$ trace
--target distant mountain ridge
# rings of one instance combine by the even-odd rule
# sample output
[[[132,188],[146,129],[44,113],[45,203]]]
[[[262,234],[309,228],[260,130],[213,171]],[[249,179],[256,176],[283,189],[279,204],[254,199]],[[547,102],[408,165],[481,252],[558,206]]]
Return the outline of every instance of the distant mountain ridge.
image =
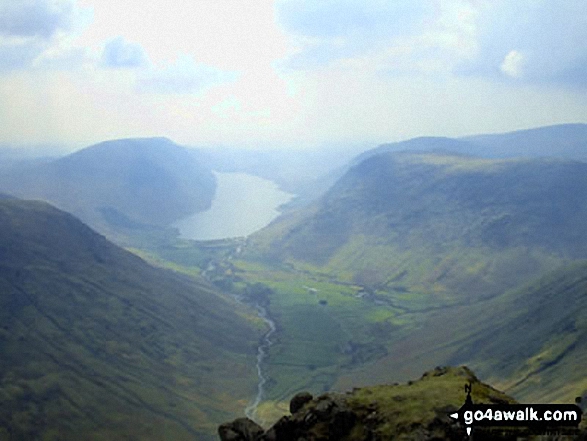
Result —
[[[555,157],[587,161],[587,124],[577,123],[573,124],[563,124],[516,131],[500,134],[480,135],[465,137],[460,140],[473,144],[475,148],[467,153],[475,155],[499,158],[516,157]]]
[[[547,157],[561,158],[587,161],[587,124],[577,123],[548,126],[496,134],[484,134],[457,138],[426,136],[393,143],[386,143],[358,155],[352,163],[356,164],[369,157],[381,153],[402,151],[423,152],[451,153],[476,156],[487,158],[511,158],[522,157],[526,158]]]
[[[42,202],[8,199],[0,201],[0,380],[0,439],[29,439],[96,440],[109,439],[176,440],[211,439],[217,423],[241,413],[256,385],[254,366],[259,329],[249,321],[249,313],[233,301],[221,296],[205,283],[165,270],[152,267],[136,256],[112,244],[71,215]]]
[[[399,152],[448,154],[479,157],[491,159],[508,158],[554,158],[575,160],[587,162],[587,124],[576,123],[574,124],[563,124],[495,134],[485,134],[456,138],[437,136],[423,136],[401,141],[382,144],[378,146],[364,151],[353,158],[346,164],[335,168],[299,189],[302,194],[309,193],[318,196],[311,198],[302,198],[302,203],[310,199],[316,199],[332,186],[352,167],[373,156],[383,153]]]
[[[4,174],[0,179],[0,189],[23,198],[45,200],[78,216],[95,227],[101,229],[131,228],[143,225],[166,225],[180,218],[209,208],[215,189],[215,179],[211,171],[197,160],[194,153],[165,138],[140,138],[108,141],[91,146],[45,164],[36,165]]]

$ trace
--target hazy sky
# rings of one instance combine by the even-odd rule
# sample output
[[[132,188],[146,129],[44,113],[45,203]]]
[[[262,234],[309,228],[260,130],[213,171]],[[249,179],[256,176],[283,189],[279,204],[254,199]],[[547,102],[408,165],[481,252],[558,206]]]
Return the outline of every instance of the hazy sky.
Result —
[[[253,146],[306,146],[328,142],[386,142],[422,135],[457,136],[485,132],[498,132],[565,122],[587,122],[587,1],[575,0],[181,0],[0,0],[0,143],[23,144],[58,143],[77,147],[112,138],[143,136],[166,136],[182,144],[229,144]]]

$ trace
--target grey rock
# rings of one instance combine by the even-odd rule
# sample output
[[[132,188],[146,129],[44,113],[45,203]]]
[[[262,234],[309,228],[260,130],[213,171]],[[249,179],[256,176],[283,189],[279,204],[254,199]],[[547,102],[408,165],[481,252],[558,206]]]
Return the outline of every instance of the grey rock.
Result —
[[[273,425],[265,434],[262,438],[263,441],[294,441],[298,438],[295,435],[297,430],[296,429],[296,424],[289,416],[284,416]]]
[[[218,433],[221,441],[257,441],[264,432],[263,428],[253,421],[247,418],[239,418],[231,422],[222,424],[219,428]]]
[[[293,415],[295,413],[303,407],[306,403],[310,402],[313,398],[313,397],[310,393],[306,392],[300,392],[293,397],[290,402],[290,411]]]
[[[332,399],[328,397],[321,397],[316,405],[314,411],[318,418],[322,420],[326,418],[331,412],[336,405]]]

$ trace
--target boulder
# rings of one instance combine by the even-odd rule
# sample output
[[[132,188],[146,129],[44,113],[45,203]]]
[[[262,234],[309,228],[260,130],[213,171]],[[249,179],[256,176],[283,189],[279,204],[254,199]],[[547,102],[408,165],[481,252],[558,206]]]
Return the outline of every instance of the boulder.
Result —
[[[296,434],[299,430],[294,421],[288,416],[284,416],[279,420],[266,432],[262,438],[263,441],[297,441]]]
[[[239,418],[231,422],[222,424],[219,428],[218,433],[221,441],[255,441],[259,439],[264,432],[263,428],[253,421],[247,418]]]
[[[300,392],[293,397],[290,402],[290,411],[292,415],[297,412],[307,403],[312,401],[313,397],[310,393],[306,392]]]

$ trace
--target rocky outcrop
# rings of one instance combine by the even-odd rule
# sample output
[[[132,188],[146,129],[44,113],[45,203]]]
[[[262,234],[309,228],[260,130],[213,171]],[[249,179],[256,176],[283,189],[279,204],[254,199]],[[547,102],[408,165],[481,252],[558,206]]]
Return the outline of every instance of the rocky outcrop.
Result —
[[[305,392],[297,395],[290,401],[291,416],[285,416],[280,419],[267,431],[259,430],[259,426],[251,420],[244,418],[240,418],[230,423],[223,424],[219,429],[219,433],[221,441],[280,441],[319,440],[336,440],[341,439],[348,435],[355,425],[357,416],[342,397],[326,394],[314,399],[311,394]]]
[[[306,392],[302,392],[295,395],[290,402],[290,411],[293,415],[294,414],[299,410],[307,403],[311,401],[312,401],[313,397],[310,393]]]
[[[259,439],[264,432],[263,428],[253,421],[247,418],[238,418],[232,422],[223,424],[219,427],[218,431],[221,441],[250,441]]]
[[[464,386],[469,385],[474,403],[497,404],[514,404],[514,400],[501,392],[479,381],[471,371],[465,367],[455,368],[437,368],[425,374],[417,381],[411,381],[404,385],[387,385],[357,389],[345,394],[326,393],[315,398],[306,391],[295,395],[290,402],[291,415],[284,416],[266,431],[251,420],[240,418],[218,428],[221,441],[379,441],[395,439],[404,440],[468,440],[464,427],[449,416],[463,406],[466,396]],[[476,440],[505,439],[538,439],[544,441],[550,438],[534,438],[521,431],[507,432],[502,429],[488,430],[477,428],[475,435]],[[559,439],[580,439],[582,432],[576,431],[572,437]]]
[[[260,441],[297,441],[301,439],[308,440],[328,440],[340,439],[349,434],[355,423],[357,416],[342,398],[331,395],[323,395],[304,405],[290,416],[284,416],[260,438]]]

